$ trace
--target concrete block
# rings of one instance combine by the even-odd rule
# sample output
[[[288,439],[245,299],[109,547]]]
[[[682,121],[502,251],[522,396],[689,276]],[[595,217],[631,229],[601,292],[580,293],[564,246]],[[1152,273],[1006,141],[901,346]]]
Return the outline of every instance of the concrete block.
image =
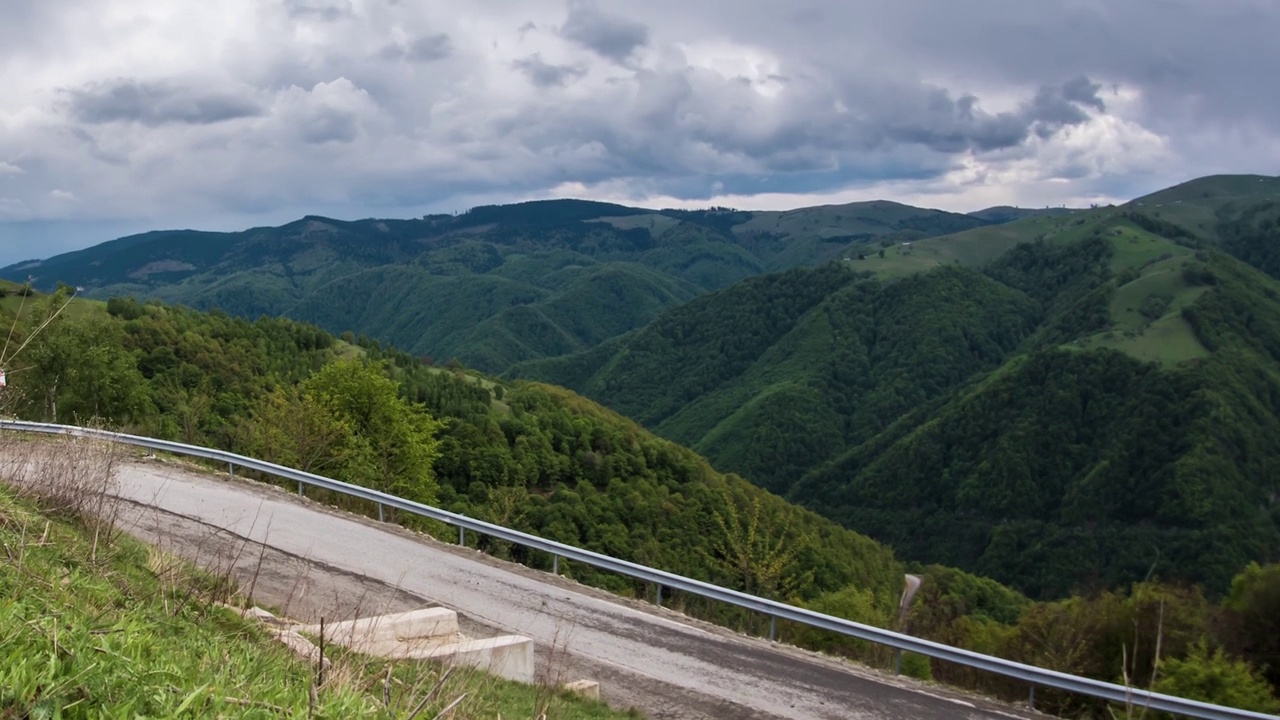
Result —
[[[275,639],[282,643],[296,654],[311,663],[315,663],[319,658],[319,648],[301,635],[292,631],[287,630],[274,633]],[[325,657],[322,664],[327,669],[331,664],[330,659]]]
[[[429,644],[438,644],[455,641],[459,632],[456,612],[445,608],[428,608],[423,609],[328,624],[324,628],[325,642],[333,642],[368,654],[382,655],[399,644],[408,641],[424,641]],[[317,624],[303,627],[298,630],[313,636],[320,636],[321,627]]]
[[[565,683],[564,688],[569,691],[589,699],[600,700],[600,687],[598,682],[586,679]]]
[[[242,617],[254,619],[269,624],[281,624],[280,619],[270,612],[256,606],[242,610]]]
[[[431,646],[419,645],[412,642],[402,643],[400,649],[387,657],[422,659],[434,659],[476,668],[509,680],[526,683],[534,682],[534,650],[532,638],[520,636],[500,636],[486,639],[465,639],[459,642]]]
[[[534,656],[532,639],[521,636],[502,636],[485,639],[471,639],[460,635],[456,611],[445,608],[424,609],[334,623],[324,625],[325,644],[337,644],[368,655],[397,659],[435,659],[477,668],[510,680],[532,683],[534,678]],[[319,624],[296,628],[301,632],[317,638],[321,633]]]

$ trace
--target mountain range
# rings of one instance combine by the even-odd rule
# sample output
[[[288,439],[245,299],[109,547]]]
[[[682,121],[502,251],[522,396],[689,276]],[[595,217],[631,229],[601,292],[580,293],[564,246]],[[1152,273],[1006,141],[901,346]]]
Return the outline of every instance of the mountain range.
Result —
[[[91,297],[134,295],[250,317],[284,315],[315,323],[335,333],[353,330],[416,354],[446,360],[454,357],[477,369],[497,373],[520,361],[579,352],[648,323],[664,309],[761,273],[823,263],[873,243],[892,244],[989,225],[992,219],[880,202],[807,208],[785,212],[744,212],[721,208],[698,211],[650,210],[589,201],[559,200],[475,208],[461,215],[435,215],[413,220],[336,220],[312,216],[281,226],[224,234],[186,230],[144,233],[44,260],[25,261],[0,270],[0,277],[21,281],[31,276],[37,287],[51,291],[58,281],[83,286]]]
[[[1121,206],[1030,218],[919,241],[855,260],[756,277],[666,312],[645,328],[585,353],[518,364],[509,374],[571,387],[696,450],[722,470],[732,471],[894,547],[911,560],[942,562],[992,577],[1039,597],[1119,585],[1155,573],[1224,590],[1231,573],[1250,560],[1275,559],[1280,553],[1280,364],[1280,286],[1275,282],[1280,180],[1260,176],[1198,180]]]
[[[486,371],[573,389],[702,454],[715,465],[883,542],[911,561],[944,563],[992,577],[1038,598],[1119,586],[1153,575],[1221,591],[1247,562],[1280,559],[1280,263],[1280,178],[1218,175],[1193,181],[1114,207],[1028,211],[999,207],[965,216],[880,202],[772,213],[730,210],[654,211],[578,200],[476,208],[460,216],[345,222],[316,218],[239,233],[155,232],[0,271],[0,277],[81,285],[98,297],[133,294],[251,316],[283,314],[442,359],[453,357]]]

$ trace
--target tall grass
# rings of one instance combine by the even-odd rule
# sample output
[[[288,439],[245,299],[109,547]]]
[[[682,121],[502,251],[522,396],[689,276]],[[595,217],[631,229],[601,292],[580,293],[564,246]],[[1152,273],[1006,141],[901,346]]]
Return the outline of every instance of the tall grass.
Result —
[[[389,662],[334,648],[321,663],[296,655],[272,639],[271,631],[222,604],[239,596],[228,576],[215,576],[120,533],[113,523],[112,469],[120,452],[102,444],[81,441],[35,442],[0,437],[0,476],[13,484],[0,483],[0,701],[0,718],[234,717],[239,718],[557,718],[586,719],[625,717],[601,703],[584,700],[548,686],[514,684],[472,669],[428,661]]]

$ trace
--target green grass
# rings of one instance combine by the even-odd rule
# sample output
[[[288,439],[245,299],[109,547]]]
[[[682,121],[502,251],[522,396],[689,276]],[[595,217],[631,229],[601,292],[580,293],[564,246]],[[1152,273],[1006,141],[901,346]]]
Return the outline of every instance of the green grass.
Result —
[[[331,653],[331,665],[312,705],[311,691],[316,685],[315,667],[269,638],[263,628],[212,602],[229,596],[229,584],[124,536],[107,537],[86,522],[42,508],[0,484],[0,547],[6,556],[0,570],[0,718],[234,717],[239,718],[405,718],[433,688],[437,691],[418,716],[431,718],[465,693],[452,718],[534,718],[544,711],[548,717],[588,720],[628,717],[598,702],[580,699],[545,687],[512,683],[458,667],[441,685],[442,666],[424,661],[389,663],[351,653]]]
[[[1169,367],[1188,360],[1206,357],[1210,354],[1196,337],[1191,327],[1180,315],[1173,314],[1155,320],[1138,333],[1131,334],[1113,331],[1104,332],[1081,341],[1078,345],[1069,346],[1079,349],[1091,349],[1110,348],[1123,352],[1137,359]]]
[[[1194,251],[1126,223],[1109,228],[1106,237],[1110,239],[1115,250],[1111,264],[1111,272],[1118,274],[1131,267],[1141,270],[1148,266],[1169,258],[1179,258],[1191,255]]]
[[[1198,340],[1192,328],[1180,313],[1209,289],[1203,286],[1193,287],[1184,280],[1183,273],[1190,251],[1163,241],[1132,245],[1126,237],[1118,237],[1117,254],[1112,263],[1133,267],[1145,266],[1143,273],[1136,279],[1117,288],[1110,303],[1112,328],[1068,346],[1080,349],[1113,348],[1141,360],[1171,366],[1184,361],[1208,356],[1209,352]],[[1123,257],[1120,251],[1121,247],[1136,248],[1128,250]]]
[[[28,323],[43,320],[49,311],[49,295],[33,292],[30,296],[24,297],[18,293],[22,286],[6,281],[0,281],[0,290],[6,291],[5,297],[0,297],[0,333],[8,334],[10,324],[16,316]],[[67,305],[61,316],[68,319],[83,319],[106,314],[106,305],[104,301],[76,298]]]
[[[836,205],[815,206],[788,211],[755,211],[751,220],[734,227],[733,232],[740,235],[759,232],[784,234],[794,237],[799,236],[834,237],[867,233],[875,235],[885,234],[912,220],[936,218],[940,223],[958,224],[962,227],[971,227],[978,221],[949,213],[905,205],[889,201],[871,201]]]
[[[1167,366],[1209,355],[1179,313],[1205,291],[1204,287],[1192,288],[1182,279],[1183,264],[1194,251],[1116,218],[1119,210],[1109,207],[1056,216],[1041,216],[912,243],[909,253],[897,246],[886,249],[884,259],[873,253],[861,261],[851,261],[856,268],[869,270],[884,278],[904,277],[947,264],[982,266],[1020,243],[1040,239],[1053,243],[1077,242],[1100,231],[1115,248],[1110,270],[1117,275],[1131,269],[1141,272],[1140,278],[1117,289],[1111,303],[1112,328],[1067,346],[1076,349],[1114,348],[1137,358]],[[1152,302],[1165,307],[1156,315]]]
[[[870,271],[883,278],[898,278],[926,271],[941,265],[957,264],[969,267],[981,267],[1020,243],[1031,242],[1040,237],[1052,242],[1068,242],[1084,238],[1094,227],[1096,222],[1107,218],[1108,210],[1093,210],[1055,216],[1035,216],[1005,224],[986,226],[954,234],[913,241],[909,249],[900,246],[886,247],[884,258],[878,257],[879,245],[867,245],[865,259],[851,261],[856,269]]]
[[[586,222],[595,222],[604,223],[620,230],[628,230],[638,228],[648,229],[652,238],[658,238],[668,231],[680,224],[681,220],[656,213],[613,217],[604,217]]]
[[[1179,224],[1201,236],[1212,238],[1216,235],[1217,212],[1227,204],[1243,206],[1259,202],[1280,199],[1280,177],[1253,175],[1220,175],[1200,178],[1133,200],[1126,208],[1143,212],[1157,218]]]

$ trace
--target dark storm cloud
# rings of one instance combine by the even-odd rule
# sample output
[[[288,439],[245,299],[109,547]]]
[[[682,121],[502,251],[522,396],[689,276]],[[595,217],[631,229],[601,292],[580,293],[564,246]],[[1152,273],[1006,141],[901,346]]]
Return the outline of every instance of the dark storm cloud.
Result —
[[[173,124],[206,125],[242,118],[261,115],[263,111],[259,104],[250,99],[226,93],[185,86],[174,83],[120,79],[103,83],[98,83],[67,91],[71,113],[77,120],[90,124],[117,122],[135,122],[151,127]]]
[[[1100,112],[1106,110],[1106,105],[1098,94],[1101,89],[1101,84],[1093,82],[1086,76],[1079,76],[1064,83],[1060,89],[1062,98],[1069,101],[1092,107]]]
[[[1089,118],[1080,103],[1096,108],[1093,84],[1077,82],[1042,88],[1018,110],[994,113],[983,109],[979,97],[969,94],[956,97],[946,89],[917,83],[847,82],[833,88],[824,83],[787,83],[775,100],[762,97],[747,82],[704,72],[636,74],[636,90],[624,115],[630,127],[609,126],[602,143],[627,153],[631,162],[641,162],[644,155],[691,157],[685,150],[665,151],[661,148],[678,146],[681,141],[695,143],[720,155],[745,159],[773,172],[818,171],[837,165],[858,165],[860,153],[910,152],[904,148],[915,147],[945,155],[1002,150],[1023,144],[1033,131],[1048,137],[1065,126],[1083,123]],[[645,141],[638,145],[617,140],[639,138]],[[618,102],[604,97],[600,101],[616,107]]]
[[[1047,138],[1064,126],[1077,124],[1087,121],[1088,115],[1083,108],[1089,107],[1101,112],[1105,110],[1105,104],[1098,95],[1101,86],[1084,77],[1078,77],[1059,86],[1048,86],[1040,88],[1033,99],[1024,110],[1024,116],[1033,126],[1038,135]]]
[[[941,88],[904,86],[883,89],[874,95],[850,97],[847,102],[860,104],[863,109],[860,131],[872,138],[883,138],[894,143],[920,145],[937,152],[951,154],[971,151],[985,152],[1019,145],[1028,137],[1032,120],[1022,113],[989,113],[981,110],[979,98],[967,94],[954,99],[947,90]]]
[[[1086,76],[1108,88],[1118,85],[1135,92],[1140,105],[1127,108],[1129,117],[1174,136],[1203,131],[1205,124],[1253,121],[1280,130],[1280,93],[1253,90],[1272,86],[1280,65],[1275,39],[1280,35],[1280,4],[1270,0],[1095,0],[1088,2],[1026,2],[1022,0],[969,0],[964,3],[941,3],[934,0],[868,0],[859,4],[797,0],[795,11],[731,12],[728,2],[708,0],[707,14],[714,14],[725,26],[724,32],[780,47],[799,48],[808,37],[814,54],[829,54],[860,47],[909,67],[942,70],[953,77],[995,85],[1036,86],[1062,78]],[[665,12],[674,12],[680,0],[658,0]],[[796,11],[818,22],[795,22]],[[1066,96],[1090,108],[1083,97]],[[846,34],[846,43],[836,42],[839,34]]]
[[[706,197],[715,181],[730,192],[821,191],[860,181],[933,178],[952,170],[957,156],[1021,147],[1033,133],[1050,136],[1067,126],[1087,121],[1098,104],[1096,84],[1082,78],[1044,87],[1010,111],[992,112],[983,108],[982,98],[920,83],[851,78],[836,82],[810,75],[789,80],[765,73],[759,82],[698,68],[641,70],[608,83],[599,91],[537,104],[481,129],[486,136],[509,138],[544,162],[532,172],[584,182],[635,179],[678,198]],[[528,75],[545,70],[547,85],[560,78],[530,58],[517,65]]]
[[[579,65],[559,65],[547,63],[541,59],[540,54],[536,54],[514,61],[513,65],[527,76],[530,81],[539,87],[546,88],[563,86],[574,80],[586,75],[587,69]]]
[[[560,31],[563,37],[616,62],[623,62],[638,49],[649,43],[649,28],[643,24],[620,16],[602,12],[592,0],[569,0],[568,16]]]

